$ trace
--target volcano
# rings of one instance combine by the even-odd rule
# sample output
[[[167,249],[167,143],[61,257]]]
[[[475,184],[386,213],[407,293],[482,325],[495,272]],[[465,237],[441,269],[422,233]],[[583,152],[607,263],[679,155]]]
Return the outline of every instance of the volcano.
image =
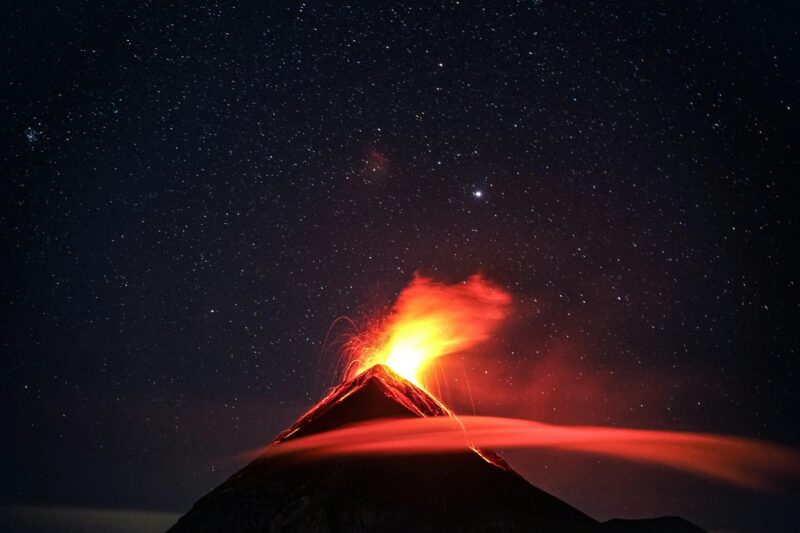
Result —
[[[175,533],[314,531],[382,532],[419,531],[503,532],[562,531],[587,532],[697,532],[702,530],[681,518],[665,517],[642,520],[613,520],[602,523],[529,483],[492,451],[471,449],[465,444],[464,451],[455,453],[387,456],[358,456],[303,460],[294,457],[261,455],[195,504],[168,532]],[[376,365],[332,390],[327,396],[276,439],[274,445],[294,439],[376,419],[442,416],[453,416],[447,408],[429,394],[382,365]]]

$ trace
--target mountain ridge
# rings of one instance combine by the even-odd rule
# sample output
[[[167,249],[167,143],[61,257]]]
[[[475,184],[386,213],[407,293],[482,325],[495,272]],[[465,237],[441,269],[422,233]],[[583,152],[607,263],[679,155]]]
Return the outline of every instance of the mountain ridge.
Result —
[[[307,461],[274,457],[262,454],[196,503],[168,532],[173,533],[193,532],[206,533],[233,531],[247,533],[285,531],[563,531],[614,533],[654,531],[674,533],[703,531],[685,520],[669,517],[641,520],[612,520],[600,523],[565,502],[530,484],[494,452],[464,447],[464,451],[449,454],[330,458]],[[384,366],[377,365],[331,390],[328,394],[274,440],[273,447],[286,441],[373,419],[437,416],[455,416],[441,402]]]

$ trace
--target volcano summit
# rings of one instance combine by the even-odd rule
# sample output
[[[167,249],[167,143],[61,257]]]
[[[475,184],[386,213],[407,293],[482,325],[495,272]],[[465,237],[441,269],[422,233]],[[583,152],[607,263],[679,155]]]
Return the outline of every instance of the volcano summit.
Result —
[[[613,520],[601,523],[553,496],[531,485],[493,452],[470,448],[466,442],[463,451],[448,454],[372,455],[310,459],[290,455],[272,456],[265,452],[199,501],[168,531],[175,533],[310,531],[415,531],[507,532],[527,531],[624,532],[696,532],[701,530],[682,519],[669,517],[646,520]],[[325,398],[276,439],[272,446],[280,446],[284,442],[371,420],[394,418],[453,416],[447,408],[423,390],[381,365],[376,365],[332,390]]]

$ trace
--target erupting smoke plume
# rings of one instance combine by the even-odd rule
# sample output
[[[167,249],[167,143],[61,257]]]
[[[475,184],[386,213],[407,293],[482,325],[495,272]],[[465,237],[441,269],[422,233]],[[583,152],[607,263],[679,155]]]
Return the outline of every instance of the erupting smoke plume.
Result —
[[[348,347],[348,352],[352,354],[349,366],[348,378],[352,378],[376,364],[385,364],[406,379],[419,386],[423,386],[422,372],[437,358],[463,350],[488,339],[509,312],[511,301],[509,294],[477,275],[473,275],[466,281],[450,285],[435,282],[429,278],[418,276],[400,293],[387,320],[380,326],[355,338]]]

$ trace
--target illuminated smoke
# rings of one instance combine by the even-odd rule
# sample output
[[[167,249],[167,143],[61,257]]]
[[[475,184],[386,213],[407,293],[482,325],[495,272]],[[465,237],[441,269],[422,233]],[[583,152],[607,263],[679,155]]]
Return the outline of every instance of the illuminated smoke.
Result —
[[[476,274],[465,281],[451,285],[435,282],[429,278],[418,276],[400,293],[387,320],[379,326],[353,339],[348,347],[348,351],[351,355],[348,378],[352,378],[376,364],[384,364],[406,379],[419,386],[424,386],[423,372],[435,360],[446,355],[465,350],[488,339],[510,310],[511,298],[509,294]]]

